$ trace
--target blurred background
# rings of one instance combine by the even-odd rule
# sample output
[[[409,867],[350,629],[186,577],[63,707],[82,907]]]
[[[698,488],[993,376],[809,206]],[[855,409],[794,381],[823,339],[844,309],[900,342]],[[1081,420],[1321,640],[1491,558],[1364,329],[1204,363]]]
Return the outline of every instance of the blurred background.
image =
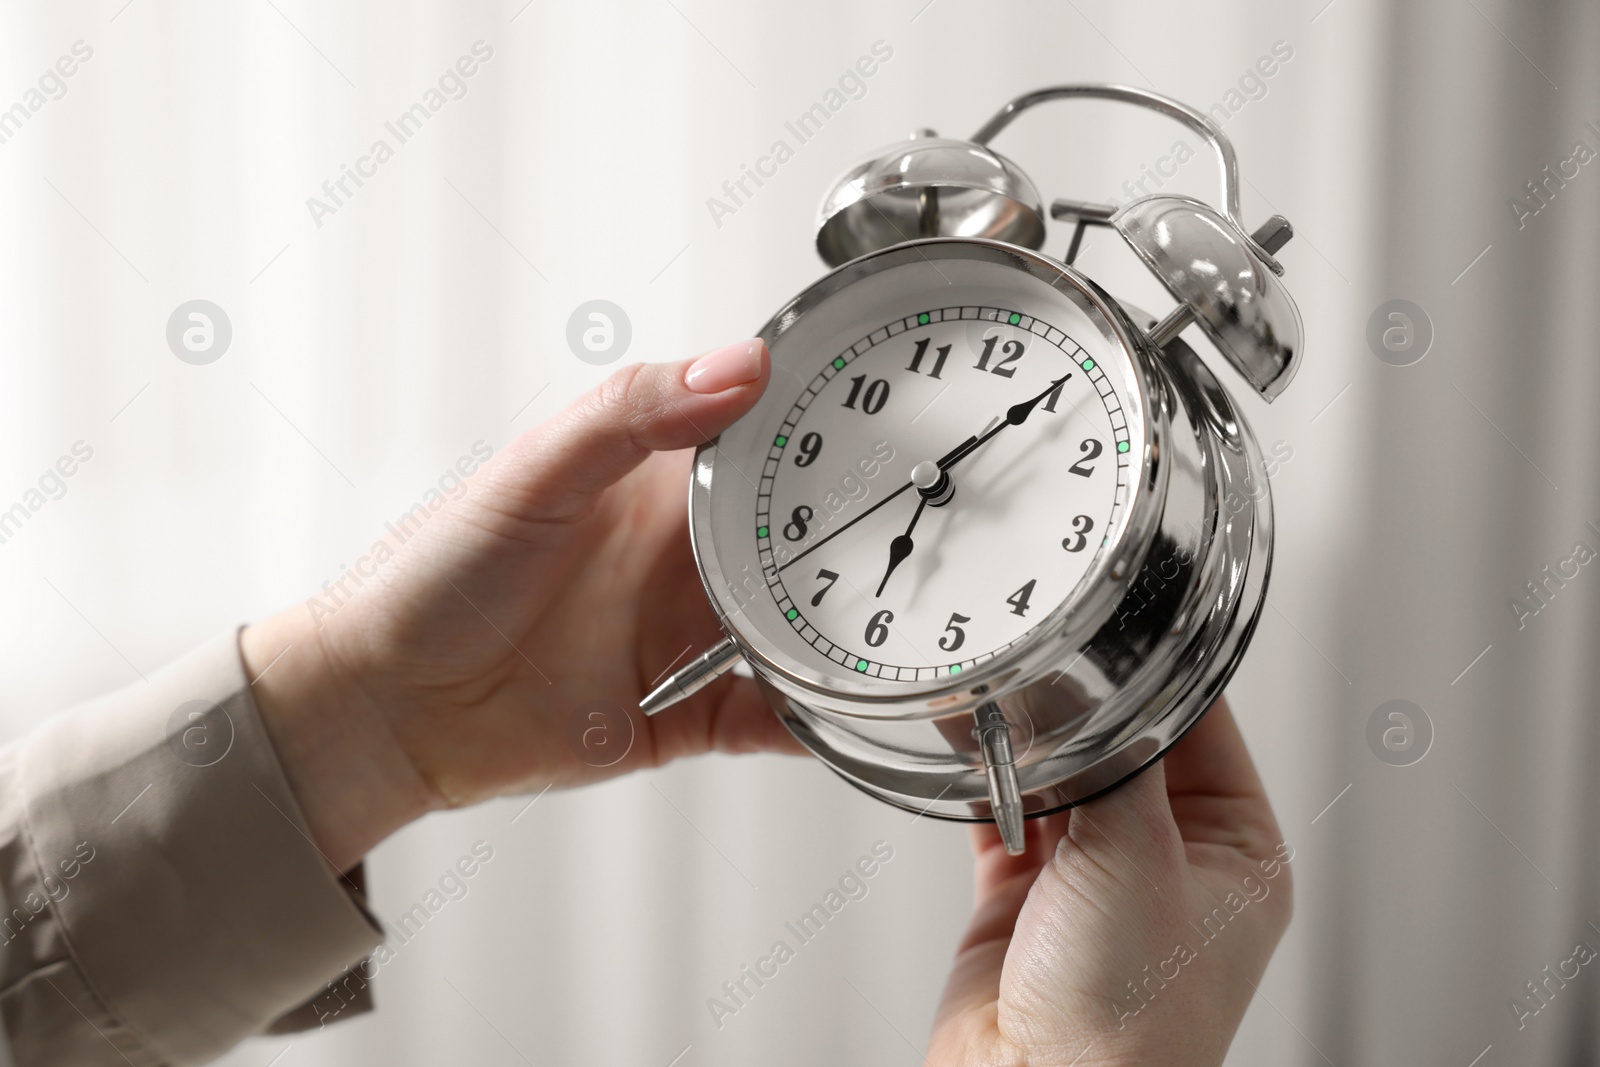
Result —
[[[128,683],[214,634],[304,600],[481,440],[498,449],[607,374],[568,349],[567,319],[585,301],[612,301],[632,324],[626,359],[675,359],[749,333],[824,270],[811,248],[814,210],[827,185],[855,159],[919,126],[965,137],[1013,94],[1057,82],[1107,80],[1158,89],[1224,118],[1241,160],[1247,221],[1283,212],[1298,232],[1281,256],[1307,326],[1308,356],[1290,391],[1269,409],[1225,371],[1264,447],[1290,453],[1272,478],[1279,534],[1269,605],[1230,695],[1296,857],[1297,913],[1235,1042],[1230,1064],[1580,1064],[1600,1057],[1600,977],[1587,968],[1542,1002],[1525,985],[1600,938],[1600,837],[1596,831],[1600,608],[1600,372],[1594,339],[1600,326],[1600,6],[1580,0],[1318,0],[1213,4],[935,0],[759,6],[712,0],[314,4],[307,0],[29,0],[0,7],[0,109],[0,187],[0,510],[23,501],[30,515],[0,541],[0,728],[9,740],[67,704]],[[379,974],[378,1011],[312,1035],[251,1039],[226,1064],[606,1063],[644,1065],[917,1063],[972,893],[965,831],[878,805],[805,760],[705,758],[588,790],[431,817],[383,844],[367,864],[374,911],[392,920],[481,840],[494,858]],[[1181,128],[1115,105],[1056,105],[1029,115],[996,140],[1049,197],[1124,198],[1149,167],[1166,189],[1214,197],[1214,171],[1202,156],[1167,174]],[[869,890],[720,1028],[705,1004],[880,840],[894,851]],[[1171,303],[1113,235],[1092,233],[1078,265],[1114,292],[1161,314]],[[226,316],[201,363],[175,356],[168,321],[197,299]],[[775,176],[735,205],[722,187],[782,138],[795,150]],[[845,104],[802,146],[783,125],[842,87]],[[440,105],[403,140],[387,127],[434,90]],[[858,90],[839,79],[873,51],[890,53]],[[40,476],[73,450],[92,453],[60,485]],[[467,55],[474,74],[440,82]]]

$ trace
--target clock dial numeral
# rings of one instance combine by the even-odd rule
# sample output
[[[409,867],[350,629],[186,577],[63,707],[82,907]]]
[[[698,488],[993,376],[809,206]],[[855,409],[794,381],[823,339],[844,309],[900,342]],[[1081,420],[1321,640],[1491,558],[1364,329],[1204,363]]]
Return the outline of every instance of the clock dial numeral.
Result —
[[[976,370],[989,372],[1008,378],[1013,377],[1017,369],[1011,365],[1021,358],[1025,351],[1025,346],[1018,340],[1009,340],[1001,347],[1002,359],[991,368],[989,363],[998,342],[998,337],[990,337],[985,340],[983,349],[975,366]]]
[[[1085,466],[1098,457],[1103,452],[1103,447],[1100,441],[1096,439],[1086,439],[1080,444],[1080,449],[1085,455],[1068,469],[1070,473],[1084,477],[1090,477],[1093,473],[1093,466]]]
[[[960,624],[971,622],[971,618],[957,613],[952,613],[945,629],[947,636],[941,636],[938,641],[939,648],[947,652],[953,652],[961,648],[964,643],[966,635]]]
[[[778,613],[761,612],[779,649],[834,675],[926,684],[961,677],[1025,641],[1046,623],[1120,528],[1124,466],[1141,458],[1123,451],[1140,426],[1108,365],[1123,356],[1091,336],[1086,349],[1064,332],[1016,311],[977,303],[940,309],[870,329],[855,343],[818,363],[781,421],[774,418],[750,444],[763,466],[754,509],[755,551]],[[934,465],[945,479],[938,493],[927,495],[911,472]],[[968,565],[986,559],[994,568]]]
[[[1060,398],[1065,384],[1063,380],[1062,384],[1057,386],[1048,396],[1043,405],[1043,410],[1052,413],[1056,413],[1056,406]]]
[[[795,465],[801,467],[807,467],[816,461],[823,446],[823,438],[821,434],[813,431],[804,435],[799,442],[799,452],[795,458]]]
[[[819,606],[825,595],[837,581],[839,577],[838,573],[825,569],[820,569],[816,579],[825,581],[825,585],[811,598],[810,602],[813,607]]]
[[[935,350],[935,361],[928,375],[931,379],[941,379],[941,373],[952,346],[947,344],[942,346]],[[907,369],[910,373],[920,373],[920,368],[925,354],[930,343],[929,339],[924,338],[917,341],[915,347],[911,363]]]
[[[807,522],[812,518],[814,513],[812,507],[801,505],[795,508],[791,515],[791,521],[783,527],[784,536],[791,541],[798,541],[804,538],[808,530]]]
[[[1062,540],[1062,547],[1068,552],[1078,552],[1084,549],[1088,540],[1087,535],[1094,527],[1093,519],[1089,516],[1080,514],[1072,520],[1073,533]]]
[[[1029,606],[1030,600],[1036,584],[1037,579],[1030,579],[1026,584],[1010,597],[1006,599],[1006,603],[1012,606],[1012,614],[1019,616],[1024,616]]]
[[[885,379],[875,379],[869,384],[865,384],[867,380],[866,375],[860,375],[851,379],[851,389],[842,406],[852,409],[856,408],[858,397],[862,403],[860,409],[871,416],[881,411],[889,396],[890,386]]]

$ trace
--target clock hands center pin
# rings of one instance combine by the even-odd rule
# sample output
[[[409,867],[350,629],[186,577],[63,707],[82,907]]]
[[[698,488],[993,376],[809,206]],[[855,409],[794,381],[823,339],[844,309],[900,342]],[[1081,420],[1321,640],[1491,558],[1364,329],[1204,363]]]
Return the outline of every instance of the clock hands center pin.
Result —
[[[911,477],[912,484],[918,489],[920,500],[904,533],[895,537],[891,542],[887,568],[874,596],[880,597],[892,573],[912,552],[915,546],[912,535],[926,506],[931,502],[940,507],[954,496],[954,485],[948,474],[935,462],[923,461],[914,468]]]

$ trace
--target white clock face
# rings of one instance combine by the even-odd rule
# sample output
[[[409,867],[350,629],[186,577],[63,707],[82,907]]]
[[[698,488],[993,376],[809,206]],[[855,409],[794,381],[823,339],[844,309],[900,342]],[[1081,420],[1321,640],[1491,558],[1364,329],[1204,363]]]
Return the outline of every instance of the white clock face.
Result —
[[[896,683],[946,683],[1015,647],[1072,595],[1121,527],[1143,461],[1144,427],[1128,356],[1087,299],[1037,284],[997,291],[993,284],[918,286],[890,271],[855,284],[881,290],[882,302],[861,297],[811,309],[827,328],[793,331],[772,344],[777,371],[758,409],[722,438],[719,451],[748,450],[723,514],[743,513],[741,544],[728,545],[724,566],[753,556],[761,593],[739,601],[747,622],[758,622],[785,655],[821,674]],[[972,265],[940,262],[940,275],[959,276]]]

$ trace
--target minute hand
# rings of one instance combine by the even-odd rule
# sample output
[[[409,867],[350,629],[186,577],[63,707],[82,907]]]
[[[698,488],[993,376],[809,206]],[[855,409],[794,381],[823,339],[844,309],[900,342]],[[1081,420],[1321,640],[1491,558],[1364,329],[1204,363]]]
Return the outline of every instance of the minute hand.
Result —
[[[867,517],[906,491],[914,486],[909,480],[857,516],[838,527],[803,550],[787,562],[777,568],[781,572],[849,528]]]
[[[940,459],[937,464],[941,470],[946,470],[985,443],[1008,425],[1019,425],[1024,422],[1035,407],[1071,376],[1070,371],[1035,397],[1012,406],[1001,423],[982,435],[971,437]],[[777,568],[780,573],[908,490],[913,489],[913,482],[907,481],[860,514],[833,530]]]
[[[947,455],[939,464],[941,469],[947,470],[963,459],[1007,427],[1024,423],[1036,406],[1057,389],[1072,376],[1070,372],[1054,381],[1041,393],[1030,399],[1011,406],[1007,411],[1005,418],[981,436],[973,438]]]

